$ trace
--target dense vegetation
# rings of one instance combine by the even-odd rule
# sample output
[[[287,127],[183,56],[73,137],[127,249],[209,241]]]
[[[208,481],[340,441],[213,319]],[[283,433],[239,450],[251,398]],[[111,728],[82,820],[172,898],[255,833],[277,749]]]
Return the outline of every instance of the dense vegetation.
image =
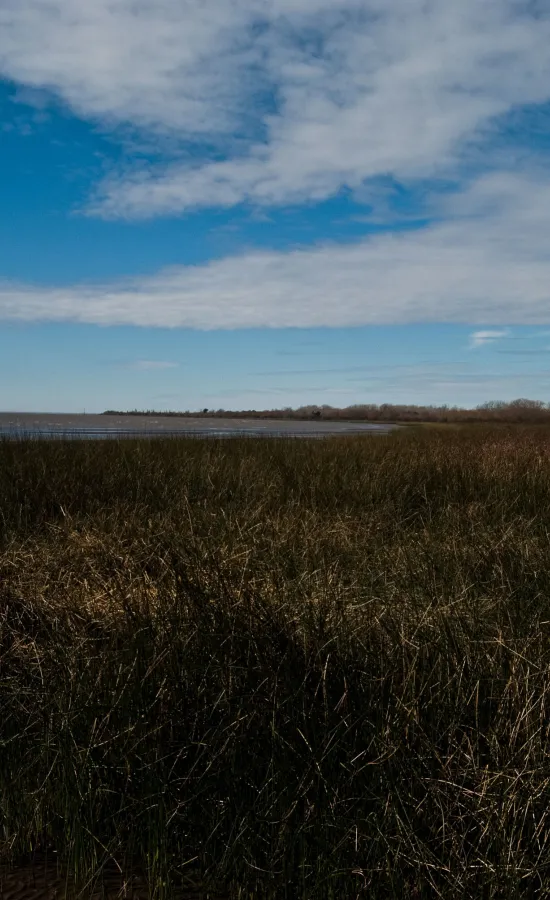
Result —
[[[145,866],[158,894],[188,875],[222,883],[237,897],[310,898],[548,897],[550,890],[550,429],[543,427],[424,432],[320,441],[274,440],[4,441],[0,448],[0,855],[14,860],[47,839],[82,880],[111,856]]]
[[[114,416],[133,416],[204,417],[280,419],[302,420],[313,419],[335,421],[374,422],[439,423],[462,423],[550,424],[550,404],[541,401],[521,398],[509,402],[501,401],[490,401],[473,408],[466,408],[455,406],[424,406],[409,404],[360,404],[339,408],[328,405],[317,406],[311,405],[294,408],[237,411],[220,409],[215,410],[203,409],[197,412],[138,410],[123,411],[107,410],[102,414]]]

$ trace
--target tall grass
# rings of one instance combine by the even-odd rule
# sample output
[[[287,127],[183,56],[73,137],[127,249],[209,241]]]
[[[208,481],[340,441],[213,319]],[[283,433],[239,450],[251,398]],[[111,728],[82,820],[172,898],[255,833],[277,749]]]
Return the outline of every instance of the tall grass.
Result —
[[[0,856],[16,861],[46,839],[80,883],[90,878],[109,858],[146,869],[155,895],[166,896],[187,877],[224,885],[233,897],[282,899],[550,896],[550,428],[481,430],[394,435],[377,439],[200,441],[182,439],[92,442],[3,442],[0,448]]]

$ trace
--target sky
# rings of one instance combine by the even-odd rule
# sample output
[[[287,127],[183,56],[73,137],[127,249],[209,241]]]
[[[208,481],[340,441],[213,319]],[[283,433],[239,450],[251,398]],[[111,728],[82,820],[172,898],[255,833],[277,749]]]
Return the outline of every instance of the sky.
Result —
[[[465,405],[524,397],[550,402],[550,4],[544,0],[97,0],[4,0],[0,6],[0,410],[99,412],[105,409],[264,409],[312,404],[401,403]]]

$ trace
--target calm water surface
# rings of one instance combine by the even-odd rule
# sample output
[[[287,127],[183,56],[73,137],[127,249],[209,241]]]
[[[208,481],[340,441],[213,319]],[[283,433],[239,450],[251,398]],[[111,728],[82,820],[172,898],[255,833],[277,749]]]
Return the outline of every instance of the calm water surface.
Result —
[[[258,436],[301,437],[325,437],[337,435],[372,434],[386,434],[398,426],[388,424],[333,422],[309,420],[304,421],[174,417],[116,416],[65,414],[0,413],[0,438],[49,438],[53,437],[75,439],[171,436],[220,437]]]

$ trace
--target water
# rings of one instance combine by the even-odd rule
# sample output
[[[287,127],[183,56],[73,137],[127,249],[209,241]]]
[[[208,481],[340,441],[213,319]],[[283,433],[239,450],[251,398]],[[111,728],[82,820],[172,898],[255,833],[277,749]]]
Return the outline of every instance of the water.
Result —
[[[213,438],[242,437],[277,437],[318,438],[340,435],[375,434],[386,434],[398,426],[378,423],[333,422],[313,420],[299,421],[193,417],[108,416],[87,414],[62,414],[0,413],[0,438],[11,439],[31,438],[36,439],[93,439],[150,437],[209,437]]]

